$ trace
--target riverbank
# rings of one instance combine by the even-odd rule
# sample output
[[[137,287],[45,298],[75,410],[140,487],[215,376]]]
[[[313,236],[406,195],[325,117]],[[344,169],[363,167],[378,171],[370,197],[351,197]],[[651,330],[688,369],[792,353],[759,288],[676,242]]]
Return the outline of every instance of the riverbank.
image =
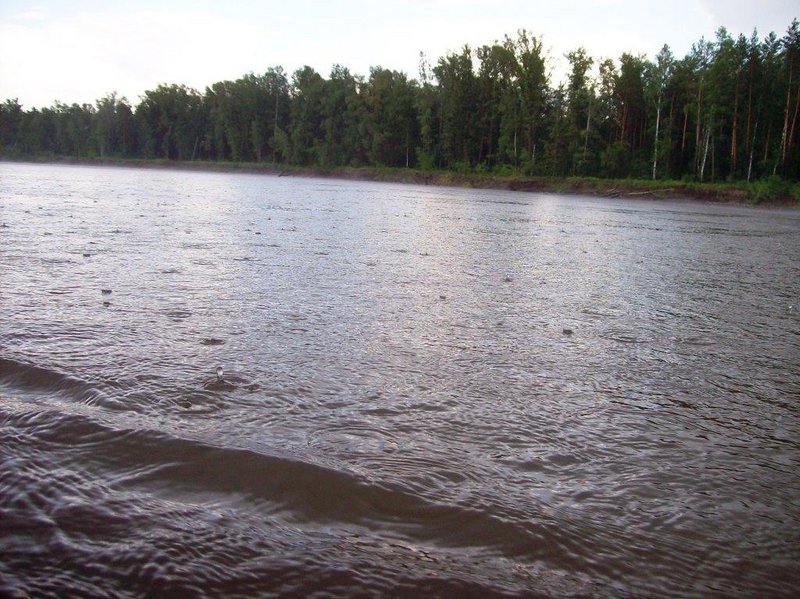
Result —
[[[800,208],[800,184],[792,184],[774,178],[768,181],[724,183],[702,183],[686,181],[582,178],[531,177],[518,175],[504,176],[494,174],[437,170],[427,171],[408,168],[350,167],[321,168],[263,163],[212,162],[204,161],[173,161],[154,159],[118,159],[49,158],[45,159],[27,159],[23,162],[145,168],[160,168],[216,172],[237,172],[278,176],[315,177],[485,189],[496,189],[514,191],[648,199],[688,199],[711,202],[776,207]]]

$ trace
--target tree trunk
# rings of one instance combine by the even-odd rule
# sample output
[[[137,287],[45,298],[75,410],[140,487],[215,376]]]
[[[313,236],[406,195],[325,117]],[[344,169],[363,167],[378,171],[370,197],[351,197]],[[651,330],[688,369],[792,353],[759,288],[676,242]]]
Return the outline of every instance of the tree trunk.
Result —
[[[752,62],[751,64],[748,91],[748,105],[747,114],[746,137],[746,151],[751,155],[751,162],[750,166],[752,166],[752,157],[754,141],[754,134],[753,136],[751,145],[751,134],[752,112],[752,94],[753,72]],[[748,179],[749,181],[749,174]]]
[[[674,93],[670,100],[670,107],[667,121],[664,126],[664,134],[667,146],[666,145],[667,173],[671,172],[674,160],[673,143],[673,129],[675,121],[675,112],[676,98]]]
[[[768,158],[768,153],[769,145],[771,134],[771,128],[772,127],[768,128],[765,145],[764,152],[763,161],[765,166]],[[774,175],[774,170],[773,173]]]
[[[681,145],[680,164],[680,168],[683,169],[684,167],[686,137],[688,125],[688,121],[689,111],[687,105],[684,110],[684,123],[682,132]]]
[[[517,161],[517,131],[515,127],[514,134],[514,143],[513,141],[514,149],[514,163],[515,167],[518,166]]]
[[[657,172],[658,144],[659,131],[660,123],[661,101],[661,95],[659,94],[658,102],[657,107],[657,115],[655,132],[654,143],[653,165],[652,170],[652,179],[655,180]]]
[[[716,148],[715,146],[716,142],[712,137],[710,145],[711,147],[711,180],[712,182],[716,180],[716,164],[715,160],[716,156],[716,151],[715,153]]]
[[[705,166],[707,158],[708,151],[710,138],[710,128],[706,128],[704,149],[700,166],[699,177],[701,182],[703,181],[704,175]]]
[[[781,163],[784,164],[786,159],[787,141],[787,137],[789,125],[789,117],[791,96],[793,61],[790,60],[789,69],[789,79],[787,87],[787,95],[784,112],[784,123],[781,138],[780,153],[781,151]]]
[[[278,119],[279,97],[278,91],[276,89],[275,94],[275,105],[273,127],[273,158],[272,160],[273,164],[277,162],[276,157],[277,148],[276,145],[278,125]]]
[[[800,82],[798,82],[796,98],[795,99],[795,106],[789,133],[787,144],[787,151],[791,152],[790,151],[793,145],[794,141],[797,120],[798,116],[798,112],[800,109]]]
[[[701,81],[698,89],[697,100],[697,107],[695,141],[696,154],[695,155],[695,172],[698,172],[698,166],[701,160],[700,153],[700,149],[702,145],[701,125],[702,107],[702,81]]]
[[[750,145],[749,161],[748,165],[747,180],[749,182],[751,181],[753,160],[756,140],[758,121],[756,121],[753,129],[753,133],[752,142],[747,142],[751,144]]]
[[[739,95],[740,77],[739,71],[737,71],[736,80],[734,102],[734,110],[731,137],[731,157],[730,174],[732,178],[735,175],[737,158],[737,138],[738,116]]]
[[[586,158],[588,147],[588,140],[590,124],[590,116],[591,114],[589,109],[587,112],[587,119],[586,124],[584,145],[583,152],[583,165],[584,171],[582,174],[586,174]]]

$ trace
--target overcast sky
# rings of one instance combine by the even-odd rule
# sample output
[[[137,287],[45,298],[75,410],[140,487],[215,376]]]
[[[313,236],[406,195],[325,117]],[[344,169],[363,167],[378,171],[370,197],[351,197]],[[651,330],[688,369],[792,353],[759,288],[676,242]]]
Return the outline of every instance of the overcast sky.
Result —
[[[543,39],[558,78],[564,53],[583,45],[594,58],[617,57],[624,51],[646,54],[650,59],[666,42],[680,59],[701,36],[712,40],[717,29],[724,25],[733,36],[758,30],[760,37],[774,30],[780,37],[800,11],[798,0],[546,0],[345,0],[328,2],[305,0],[168,0],[119,3],[108,0],[63,0],[33,1],[3,0],[0,4],[0,100],[17,97],[25,108],[50,106],[57,100],[67,104],[91,102],[114,90],[136,105],[142,92],[163,83],[182,83],[202,91],[208,84],[281,65],[289,73],[307,63],[326,77],[335,62],[349,68],[354,74],[368,75],[370,66],[384,66],[417,77],[420,51],[432,61],[469,43],[473,47],[493,42],[522,28]]]

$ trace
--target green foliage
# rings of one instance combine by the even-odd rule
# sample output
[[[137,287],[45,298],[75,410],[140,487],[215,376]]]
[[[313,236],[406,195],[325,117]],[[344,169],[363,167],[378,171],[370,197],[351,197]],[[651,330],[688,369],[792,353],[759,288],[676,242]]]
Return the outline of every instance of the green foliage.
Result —
[[[273,163],[287,161],[290,155],[291,148],[289,136],[281,127],[277,127],[274,132],[273,136],[270,141],[270,144],[273,149]]]
[[[4,156],[17,157],[22,151],[20,145],[22,134],[21,129],[24,116],[22,108],[17,99],[9,99],[0,105],[0,156]]]
[[[476,161],[478,149],[477,130],[478,96],[471,49],[465,45],[459,54],[452,53],[440,59],[433,71],[439,87],[441,117],[439,140],[443,160],[446,166],[456,168],[456,163],[462,167]]]
[[[306,66],[294,72],[293,81],[294,94],[291,106],[291,162],[298,165],[321,164],[324,157],[321,146],[323,135],[323,103],[325,82],[319,74],[310,67]]]
[[[421,148],[418,148],[417,153],[417,167],[421,170],[429,171],[434,169],[436,164],[435,157],[431,154],[422,150]]]
[[[451,164],[451,170],[457,173],[461,173],[463,174],[472,172],[472,169],[468,161],[456,161]]]
[[[507,164],[499,164],[492,169],[493,174],[502,177],[510,177],[518,175],[518,170],[511,165]]]
[[[419,135],[419,121],[416,109],[416,96],[418,91],[416,82],[408,80],[405,74],[376,67],[371,70],[369,80],[363,87],[366,133],[370,142],[366,153],[370,164],[399,167],[408,166],[414,162],[414,148]]]
[[[748,201],[754,204],[758,204],[766,202],[775,201],[779,199],[793,197],[797,203],[800,199],[800,185],[787,182],[776,175],[773,175],[764,179],[755,182],[751,184],[748,195]]]
[[[204,115],[202,99],[198,92],[184,85],[160,85],[154,90],[145,92],[142,102],[137,108],[136,117],[140,124],[141,134],[144,140],[144,156],[150,158],[159,157],[168,160],[189,160],[194,158],[197,146],[202,136]]]
[[[630,176],[631,164],[631,153],[629,148],[625,142],[615,142],[604,151],[601,160],[603,176],[611,178],[622,178]]]

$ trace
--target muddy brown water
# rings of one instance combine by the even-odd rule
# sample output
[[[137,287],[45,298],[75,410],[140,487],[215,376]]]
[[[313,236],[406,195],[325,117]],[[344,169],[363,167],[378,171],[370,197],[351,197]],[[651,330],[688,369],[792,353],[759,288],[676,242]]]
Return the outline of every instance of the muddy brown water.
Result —
[[[601,596],[793,596],[800,578],[800,213],[686,202],[634,201],[282,177],[0,163],[0,592],[12,596],[377,596]]]

